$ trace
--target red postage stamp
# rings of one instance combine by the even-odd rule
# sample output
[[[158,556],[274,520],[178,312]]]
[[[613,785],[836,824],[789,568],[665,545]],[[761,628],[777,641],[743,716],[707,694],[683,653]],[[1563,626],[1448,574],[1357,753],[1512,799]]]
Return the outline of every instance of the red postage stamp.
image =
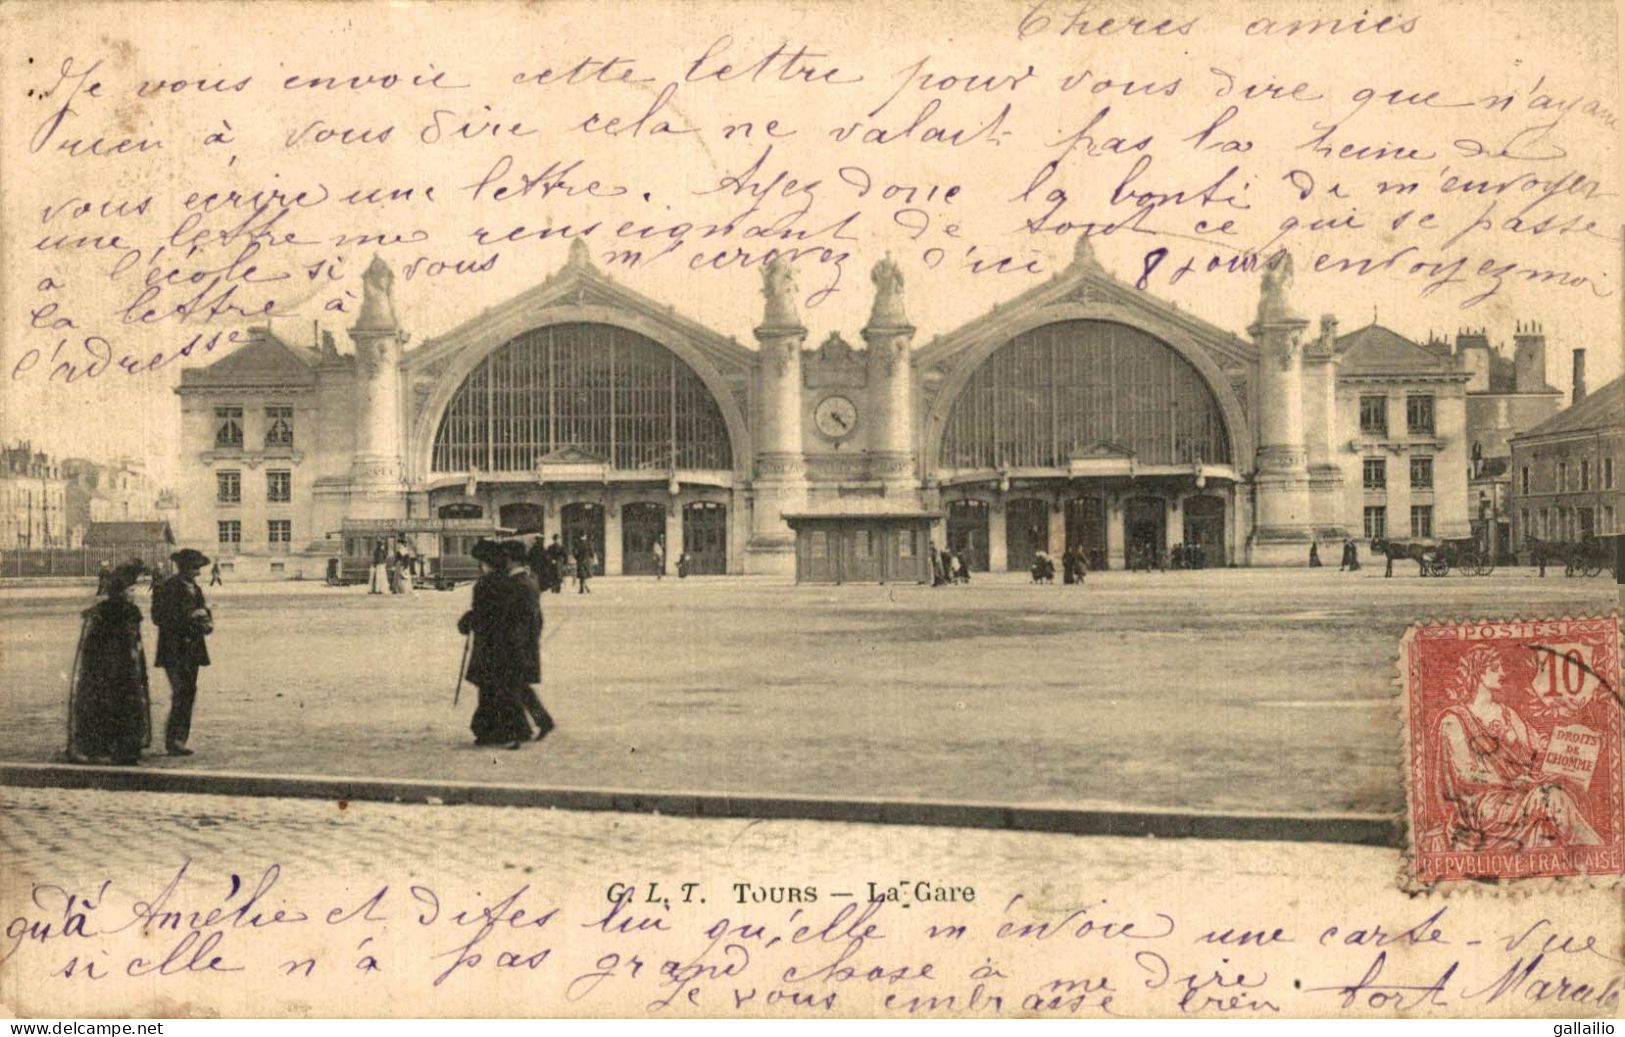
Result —
[[[1402,662],[1405,695],[1409,829],[1414,880],[1424,884],[1461,880],[1618,876],[1625,872],[1625,780],[1622,776],[1622,721],[1619,617],[1612,615],[1592,618],[1533,621],[1440,623],[1412,627],[1403,641]]]

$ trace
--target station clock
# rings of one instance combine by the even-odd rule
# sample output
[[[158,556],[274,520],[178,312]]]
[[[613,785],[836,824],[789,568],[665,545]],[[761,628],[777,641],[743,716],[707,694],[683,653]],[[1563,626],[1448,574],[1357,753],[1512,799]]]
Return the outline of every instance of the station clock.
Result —
[[[822,435],[833,440],[842,440],[852,434],[857,424],[857,408],[849,398],[839,395],[831,395],[820,400],[814,411],[815,426]]]

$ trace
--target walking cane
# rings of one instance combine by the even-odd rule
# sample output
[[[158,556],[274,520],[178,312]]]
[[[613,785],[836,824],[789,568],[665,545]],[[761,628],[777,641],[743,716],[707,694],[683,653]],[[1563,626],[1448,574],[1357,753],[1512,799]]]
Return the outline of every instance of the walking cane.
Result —
[[[140,688],[140,698],[144,719],[144,737],[141,748],[150,748],[153,734],[150,684],[147,658],[143,647],[138,643],[135,649],[135,658],[141,675]]]
[[[460,691],[469,656],[472,636],[472,631],[465,638],[465,643],[461,666],[459,667],[457,683],[454,692],[454,707],[458,704],[460,697]]]

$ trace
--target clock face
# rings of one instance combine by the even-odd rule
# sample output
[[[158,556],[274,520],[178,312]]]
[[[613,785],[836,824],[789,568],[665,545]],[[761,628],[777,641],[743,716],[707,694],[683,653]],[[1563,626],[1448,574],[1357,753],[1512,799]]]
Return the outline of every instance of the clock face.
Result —
[[[817,405],[814,416],[817,429],[824,435],[832,439],[843,439],[855,431],[857,420],[857,409],[851,400],[843,396],[836,395],[824,398]]]

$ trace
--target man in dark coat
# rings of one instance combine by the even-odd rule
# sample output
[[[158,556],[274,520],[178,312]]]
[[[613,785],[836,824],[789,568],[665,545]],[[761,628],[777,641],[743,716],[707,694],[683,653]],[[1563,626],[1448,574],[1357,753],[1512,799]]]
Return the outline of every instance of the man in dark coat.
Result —
[[[1351,538],[1345,538],[1339,571],[1358,571],[1360,567],[1356,545]]]
[[[153,590],[152,619],[159,629],[155,665],[165,670],[172,692],[171,705],[165,731],[165,748],[170,755],[181,756],[192,755],[192,750],[187,748],[199,668],[210,664],[205,637],[212,632],[212,617],[196,578],[211,561],[198,550],[186,548],[170,556],[178,571]]]
[[[544,538],[538,534],[525,554],[525,563],[531,571],[540,592],[550,588],[552,581],[551,568],[552,564]]]
[[[508,551],[496,541],[481,540],[469,552],[482,564],[482,575],[473,587],[472,606],[459,620],[458,631],[473,638],[465,677],[478,688],[478,705],[470,723],[477,745],[504,745],[514,750],[531,736],[520,693],[527,684],[539,681],[539,605],[533,614],[523,582],[508,575]]]
[[[568,552],[561,542],[559,534],[555,533],[547,549],[547,554],[552,564],[550,585],[546,585],[543,589],[549,589],[556,594],[561,593],[567,570],[568,560]]]
[[[577,538],[574,552],[575,568],[575,575],[578,586],[578,593],[585,594],[590,592],[588,582],[591,576],[595,560],[595,556],[592,546],[584,534]]]
[[[557,725],[541,702],[535,686],[541,682],[540,640],[544,622],[540,604],[540,587],[527,564],[530,554],[521,542],[513,541],[504,545],[508,552],[507,575],[521,585],[524,621],[534,632],[525,635],[524,660],[527,674],[534,672],[534,676],[528,676],[519,693],[521,704],[537,728],[535,740],[540,741]]]

